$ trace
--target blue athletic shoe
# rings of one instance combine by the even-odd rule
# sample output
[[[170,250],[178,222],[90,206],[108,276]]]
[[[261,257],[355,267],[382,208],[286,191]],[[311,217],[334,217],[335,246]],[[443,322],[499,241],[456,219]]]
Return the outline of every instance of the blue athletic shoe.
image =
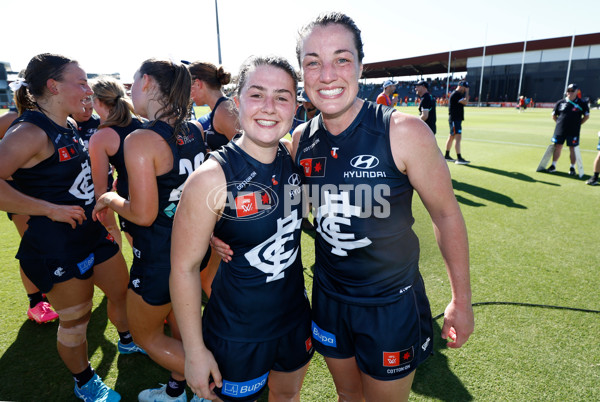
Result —
[[[106,386],[98,375],[96,374],[85,384],[81,388],[75,385],[74,392],[77,397],[87,402],[116,402],[121,400],[120,394]]]
[[[141,353],[147,355],[147,353],[140,347],[133,342],[126,344],[121,343],[121,341],[118,341],[118,350],[120,354],[126,354]]]
[[[166,393],[167,385],[162,385],[160,388],[148,389],[141,391],[138,395],[138,401],[141,402],[187,402],[187,396],[185,390],[181,395],[177,397],[171,397]]]

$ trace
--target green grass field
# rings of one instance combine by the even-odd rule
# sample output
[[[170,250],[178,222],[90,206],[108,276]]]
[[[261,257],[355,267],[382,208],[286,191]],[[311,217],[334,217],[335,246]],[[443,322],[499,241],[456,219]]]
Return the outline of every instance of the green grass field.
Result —
[[[557,174],[536,173],[535,169],[552,135],[554,125],[548,109],[535,109],[520,113],[513,109],[467,108],[463,131],[463,156],[473,162],[469,166],[449,165],[456,195],[463,211],[469,232],[473,298],[474,306],[476,329],[469,342],[459,350],[447,349],[439,336],[443,318],[435,319],[435,355],[417,370],[411,400],[482,401],[600,401],[600,349],[596,336],[600,331],[600,286],[598,241],[600,237],[599,220],[600,188],[583,184],[591,171],[600,129],[600,111],[593,110],[590,120],[582,127],[581,146],[586,174],[584,180],[567,175],[569,163],[566,149],[558,163]],[[0,294],[3,321],[0,330],[0,400],[29,401],[74,401],[73,381],[58,356],[55,345],[56,323],[40,326],[26,320],[27,299],[19,278],[17,262],[14,257],[18,244],[18,234],[4,214],[0,214],[0,271],[2,275]],[[135,401],[138,391],[167,381],[169,374],[143,355],[119,356],[116,350],[117,333],[106,317],[106,300],[97,290],[88,335],[91,362],[101,377],[128,401]],[[450,297],[448,281],[428,216],[419,198],[414,199],[415,229],[421,241],[421,268],[434,316],[442,313]],[[302,392],[302,401],[335,401],[337,396],[322,357],[314,355]],[[312,239],[304,234],[302,256],[306,271],[307,288],[310,294],[312,282],[311,268],[314,261]],[[437,143],[443,148],[447,137],[446,108],[439,108]],[[401,108],[404,113],[417,114],[416,108]],[[123,254],[131,262],[131,250],[127,245]]]

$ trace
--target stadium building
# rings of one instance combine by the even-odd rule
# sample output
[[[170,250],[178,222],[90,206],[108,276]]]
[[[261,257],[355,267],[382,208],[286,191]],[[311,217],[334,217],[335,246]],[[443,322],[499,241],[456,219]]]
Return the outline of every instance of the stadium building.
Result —
[[[493,104],[514,103],[520,95],[533,98],[538,106],[542,103],[554,103],[563,96],[567,81],[577,83],[582,91],[582,96],[595,104],[600,95],[600,33],[588,34],[512,43],[467,49],[394,60],[365,64],[363,78],[380,78],[465,73],[470,85],[471,101],[477,102],[481,92],[481,102]]]

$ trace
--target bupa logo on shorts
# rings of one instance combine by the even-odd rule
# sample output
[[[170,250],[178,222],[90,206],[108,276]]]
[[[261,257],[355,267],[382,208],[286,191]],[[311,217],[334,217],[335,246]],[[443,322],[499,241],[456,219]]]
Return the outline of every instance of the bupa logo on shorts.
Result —
[[[335,347],[337,346],[336,337],[334,334],[328,332],[323,330],[313,321],[312,324],[312,332],[313,338],[321,343],[326,346]]]
[[[383,367],[396,367],[408,363],[412,361],[414,356],[414,352],[413,347],[409,347],[411,348],[400,351],[392,352],[383,352]]]
[[[377,157],[370,155],[356,155],[350,162],[351,166],[358,169],[370,169],[375,167],[379,165],[379,160]]]
[[[266,384],[269,372],[268,372],[263,375],[257,378],[244,382],[234,382],[223,379],[222,393],[227,396],[239,398],[250,396],[256,393],[262,389]]]
[[[87,258],[77,264],[78,267],[81,274],[83,274],[93,267],[94,263],[94,253],[91,253]]]
[[[66,273],[63,267],[58,267],[53,273],[55,276],[60,277]]]
[[[300,164],[304,169],[305,176],[310,177],[324,177],[326,168],[326,157],[320,157],[318,158],[314,158],[304,159],[300,161]]]

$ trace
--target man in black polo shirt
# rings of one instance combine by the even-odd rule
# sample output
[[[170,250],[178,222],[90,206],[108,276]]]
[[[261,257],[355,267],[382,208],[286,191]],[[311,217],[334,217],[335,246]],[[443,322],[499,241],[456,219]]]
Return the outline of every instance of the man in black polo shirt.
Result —
[[[419,106],[420,117],[430,128],[435,135],[436,132],[436,105],[435,100],[432,96],[428,91],[428,83],[423,80],[418,82],[415,86],[415,92],[421,99]]]
[[[466,164],[471,163],[462,157],[460,147],[462,131],[462,122],[464,119],[464,106],[468,104],[469,96],[469,85],[467,81],[460,81],[457,87],[450,97],[449,102],[449,115],[450,135],[446,143],[446,149],[445,158],[447,161],[454,162],[457,164]],[[457,154],[457,158],[455,161],[450,155],[450,151],[454,140],[455,142],[455,149]]]
[[[578,96],[578,85],[573,83],[567,87],[566,97],[558,101],[555,105],[552,116],[556,124],[552,141],[555,145],[552,164],[548,167],[547,172],[554,172],[556,169],[556,163],[560,156],[565,141],[570,150],[570,164],[569,175],[575,175],[575,166],[576,160],[575,149],[579,144],[580,128],[589,118],[589,108],[586,102],[582,101]]]

